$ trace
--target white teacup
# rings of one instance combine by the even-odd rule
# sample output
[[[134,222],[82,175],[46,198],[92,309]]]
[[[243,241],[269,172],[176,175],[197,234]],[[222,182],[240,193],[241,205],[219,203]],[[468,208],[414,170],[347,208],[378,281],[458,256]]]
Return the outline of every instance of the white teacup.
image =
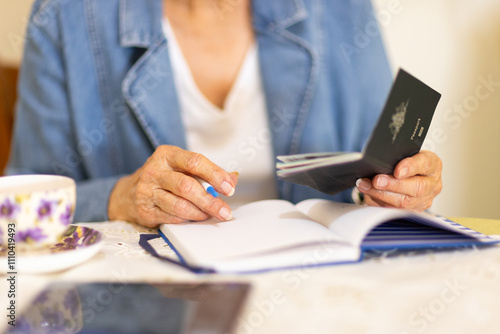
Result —
[[[0,177],[0,246],[15,246],[17,250],[34,249],[54,245],[72,222],[76,203],[76,185],[74,180],[68,177],[52,175],[17,175]]]

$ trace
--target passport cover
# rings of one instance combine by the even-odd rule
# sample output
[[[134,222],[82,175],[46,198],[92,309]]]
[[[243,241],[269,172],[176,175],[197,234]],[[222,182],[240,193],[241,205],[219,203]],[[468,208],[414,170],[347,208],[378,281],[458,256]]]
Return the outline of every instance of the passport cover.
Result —
[[[320,153],[278,156],[278,177],[286,181],[311,187],[325,193],[332,195],[355,186],[356,180],[360,178],[371,178],[378,174],[392,174],[398,162],[419,152],[429,128],[435,109],[442,95],[405,71],[400,69],[393,84],[382,113],[365,146],[362,153]]]

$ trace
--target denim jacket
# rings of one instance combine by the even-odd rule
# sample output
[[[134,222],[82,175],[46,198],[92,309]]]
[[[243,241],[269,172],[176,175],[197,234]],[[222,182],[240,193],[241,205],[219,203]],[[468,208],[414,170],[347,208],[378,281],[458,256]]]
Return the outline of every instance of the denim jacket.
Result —
[[[107,205],[110,192],[119,178],[138,169],[160,144],[168,144],[186,148],[186,141],[169,60],[168,43],[162,31],[162,0],[36,0],[27,30],[25,50],[20,75],[15,130],[11,157],[7,170],[8,174],[42,173],[67,175],[77,180],[77,196],[76,221],[99,221],[107,219]],[[392,78],[372,8],[369,0],[252,0],[253,26],[259,48],[259,59],[275,155],[328,151],[360,151],[382,109]],[[281,198],[295,202],[312,196],[349,202],[349,193],[329,196],[308,188],[276,180]],[[214,7],[222,17],[230,14],[231,6],[236,4],[232,1]]]

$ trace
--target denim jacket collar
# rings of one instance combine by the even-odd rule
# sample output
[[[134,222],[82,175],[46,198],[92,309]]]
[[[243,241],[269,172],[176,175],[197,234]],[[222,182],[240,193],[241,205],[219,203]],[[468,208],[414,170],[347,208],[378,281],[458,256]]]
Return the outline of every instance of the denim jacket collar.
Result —
[[[278,27],[285,29],[294,24],[303,20],[307,17],[307,11],[302,0],[271,1],[267,0],[253,0],[252,5],[253,8],[254,22],[257,26],[261,24],[268,28]]]
[[[119,22],[120,44],[125,47],[142,47],[146,48],[150,45],[162,35],[162,15],[163,11],[162,0],[121,0],[119,4]]]
[[[142,47],[146,48],[162,35],[162,21],[163,9],[162,0],[120,0],[120,19],[119,23],[120,39],[120,44],[125,47]],[[269,1],[270,0],[253,0],[252,5],[254,20],[254,24],[263,28],[271,28],[278,27],[285,29],[307,17],[307,12],[304,5],[303,0]]]

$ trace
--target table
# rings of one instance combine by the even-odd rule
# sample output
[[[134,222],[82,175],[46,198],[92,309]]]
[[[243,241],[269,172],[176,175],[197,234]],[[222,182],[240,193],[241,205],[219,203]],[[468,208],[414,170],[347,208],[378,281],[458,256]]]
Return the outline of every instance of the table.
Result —
[[[87,262],[62,272],[42,275],[18,275],[18,313],[49,283],[69,281],[85,282],[104,281],[123,283],[140,282],[250,282],[253,286],[247,303],[238,320],[238,333],[380,333],[389,334],[437,333],[499,333],[500,319],[496,315],[500,302],[500,247],[451,251],[392,257],[387,255],[354,264],[280,271],[249,275],[195,275],[182,268],[161,261],[144,252],[138,244],[139,234],[155,231],[125,222],[106,222],[81,224],[101,231],[106,238],[105,244],[99,253]],[[500,235],[500,221],[471,219],[455,219],[465,225],[494,234]],[[0,284],[1,288],[0,305],[6,305],[6,279],[2,278]],[[3,332],[7,326],[4,316],[0,328]]]

